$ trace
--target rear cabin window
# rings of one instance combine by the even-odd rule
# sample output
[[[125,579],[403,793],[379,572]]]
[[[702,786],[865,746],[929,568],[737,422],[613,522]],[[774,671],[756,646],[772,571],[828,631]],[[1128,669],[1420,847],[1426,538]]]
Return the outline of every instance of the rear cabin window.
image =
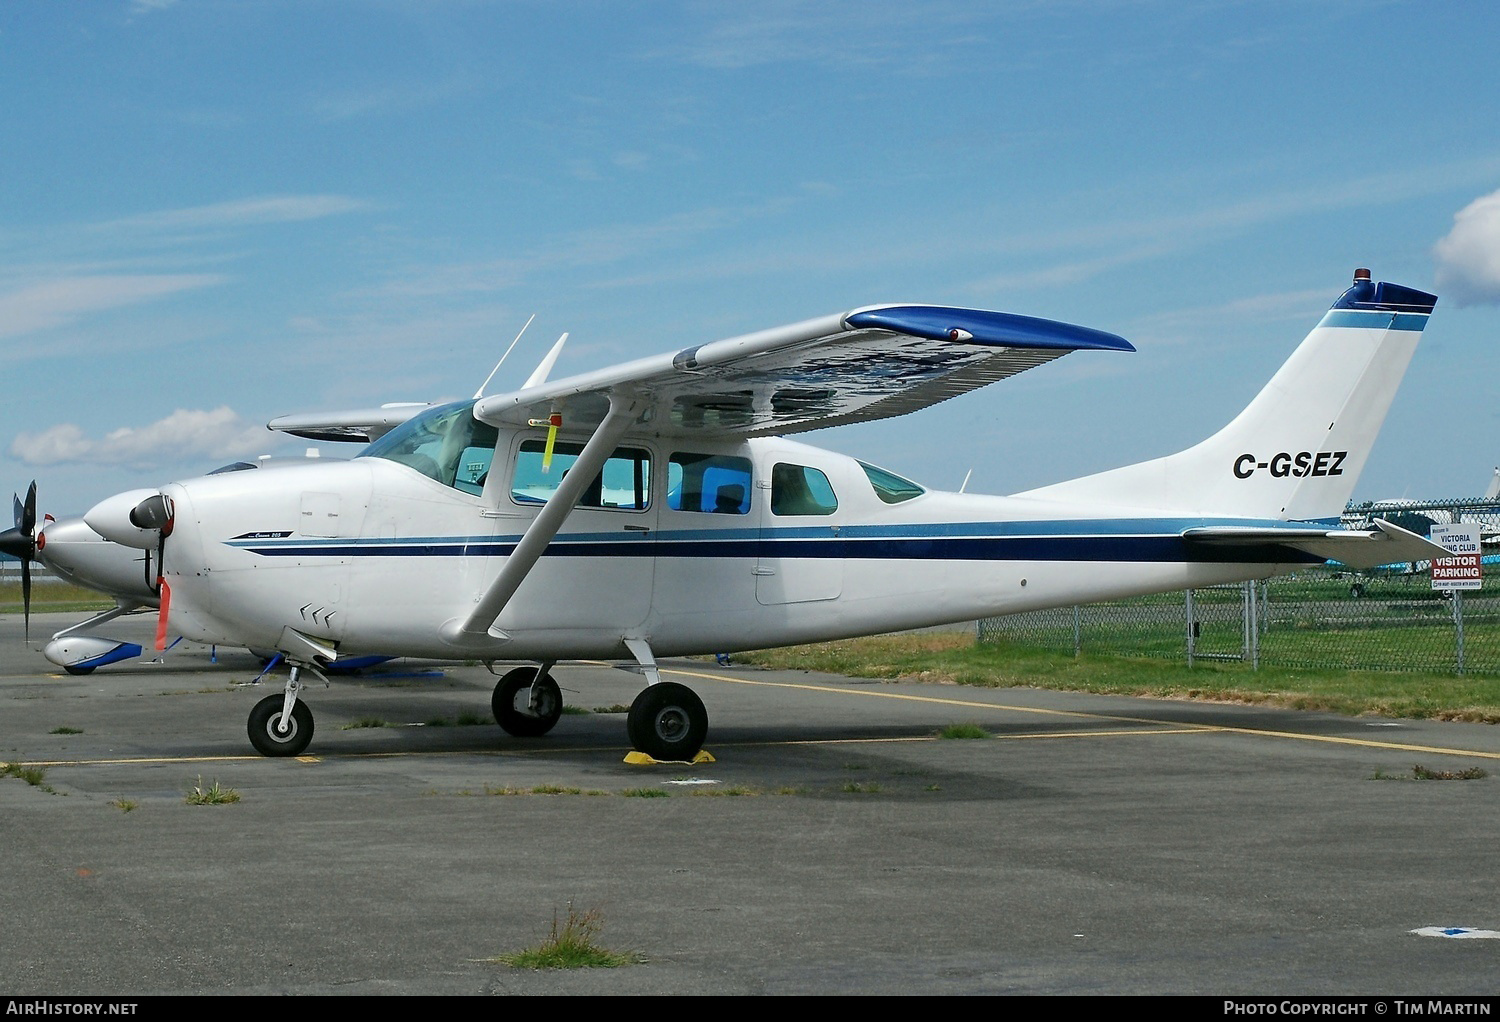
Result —
[[[680,453],[671,454],[668,469],[667,505],[671,510],[723,514],[744,515],[749,513],[752,477],[751,462],[747,459],[733,456]]]
[[[576,506],[582,507],[627,510],[644,510],[649,506],[651,469],[649,453],[642,449],[622,447],[614,451],[600,472],[584,491]],[[544,468],[545,440],[529,439],[522,442],[517,458],[511,486],[512,499],[521,504],[541,504],[547,501],[581,454],[583,446],[575,443],[557,442],[549,465]]]
[[[869,480],[878,497],[887,504],[897,504],[924,494],[926,490],[918,484],[890,472],[865,463],[859,462],[860,466]]]
[[[779,516],[830,515],[837,511],[838,503],[832,487],[824,473],[815,468],[778,462],[772,470],[771,509],[773,514]]]

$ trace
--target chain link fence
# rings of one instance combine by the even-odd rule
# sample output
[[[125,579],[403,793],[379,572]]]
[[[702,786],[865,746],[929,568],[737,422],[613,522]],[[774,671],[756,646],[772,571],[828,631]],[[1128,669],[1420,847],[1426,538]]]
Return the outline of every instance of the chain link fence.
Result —
[[[1073,653],[1087,651],[1181,660],[1234,660],[1257,666],[1500,674],[1500,577],[1478,592],[1433,591],[1426,561],[1357,573],[1329,565],[1276,579],[985,619],[978,623],[980,643],[1001,641]],[[1500,535],[1500,504],[1491,499],[1351,505],[1343,520],[1348,528],[1367,528],[1370,518],[1380,517],[1425,535],[1433,524],[1479,523],[1486,546]]]

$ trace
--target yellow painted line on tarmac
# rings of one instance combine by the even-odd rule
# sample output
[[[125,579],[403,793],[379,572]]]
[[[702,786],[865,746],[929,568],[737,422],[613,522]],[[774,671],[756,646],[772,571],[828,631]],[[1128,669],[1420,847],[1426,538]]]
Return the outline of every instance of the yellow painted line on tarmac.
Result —
[[[832,686],[809,683],[765,681],[671,668],[660,672],[736,684],[812,691],[856,697],[882,698],[960,707],[1150,725],[1174,730],[1144,732],[1137,730],[1109,731],[1063,732],[1047,735],[1036,734],[996,736],[1004,738],[1077,737],[1102,737],[1173,733],[1231,733],[1396,751],[1462,756],[1500,760],[1500,752],[1494,752],[1335,736],[1310,734],[1223,725],[1184,725],[1180,722],[1143,717],[1050,709],[1026,706]]]
[[[266,758],[258,755],[220,755],[222,756],[176,757],[128,757],[104,759],[42,760],[28,760],[23,762],[21,766],[50,767],[112,765],[140,765],[231,762],[257,762]]]

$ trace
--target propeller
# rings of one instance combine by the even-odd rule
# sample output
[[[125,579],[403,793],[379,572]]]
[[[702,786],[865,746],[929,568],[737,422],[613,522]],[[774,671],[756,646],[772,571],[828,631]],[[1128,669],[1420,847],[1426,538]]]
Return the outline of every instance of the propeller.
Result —
[[[23,504],[19,497],[14,497],[14,527],[0,534],[0,550],[18,558],[21,563],[21,575],[25,638],[29,642],[29,608],[31,593],[31,579],[30,564],[36,557],[38,547],[35,534],[36,512],[36,482],[32,481]]]
[[[175,521],[175,511],[172,501],[163,494],[158,493],[140,502],[128,515],[130,523],[138,529],[154,530],[158,532],[157,554],[156,558],[158,572],[155,586],[159,600],[159,610],[155,649],[165,650],[171,592],[165,579],[164,550],[167,538],[171,534]]]

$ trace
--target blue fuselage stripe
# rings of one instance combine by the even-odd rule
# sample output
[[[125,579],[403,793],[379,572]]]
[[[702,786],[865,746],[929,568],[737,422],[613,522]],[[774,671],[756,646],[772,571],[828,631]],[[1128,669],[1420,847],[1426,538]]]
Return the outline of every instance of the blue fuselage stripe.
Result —
[[[774,559],[1168,562],[1233,563],[1319,563],[1320,558],[1285,547],[1258,544],[1232,545],[1192,543],[1177,535],[1078,535],[1064,536],[780,539],[771,538],[692,541],[617,540],[605,542],[556,540],[547,548],[545,557],[629,557],[729,559]],[[353,542],[247,544],[243,549],[267,557],[363,558],[414,557],[507,557],[516,549],[515,541],[476,540],[440,543]]]

